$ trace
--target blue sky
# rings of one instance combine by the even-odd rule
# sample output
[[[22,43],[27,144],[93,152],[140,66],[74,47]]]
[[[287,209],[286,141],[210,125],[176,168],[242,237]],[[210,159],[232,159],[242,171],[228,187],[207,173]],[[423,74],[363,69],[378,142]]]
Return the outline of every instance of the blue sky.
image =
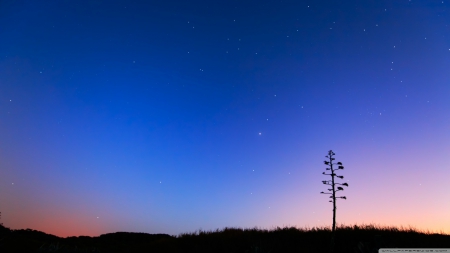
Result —
[[[449,150],[450,74],[449,3],[445,1],[307,2],[289,1],[216,1],[45,1],[3,1],[0,6],[0,89],[0,204],[3,224],[12,228],[31,228],[60,236],[91,235],[120,231],[174,234],[227,227],[330,226],[332,218],[332,206],[320,192],[326,190],[323,160],[331,148],[345,167],[343,180],[351,185],[343,192],[347,200],[338,200],[338,224],[374,223],[450,232],[448,193],[444,179],[448,177],[447,155]]]

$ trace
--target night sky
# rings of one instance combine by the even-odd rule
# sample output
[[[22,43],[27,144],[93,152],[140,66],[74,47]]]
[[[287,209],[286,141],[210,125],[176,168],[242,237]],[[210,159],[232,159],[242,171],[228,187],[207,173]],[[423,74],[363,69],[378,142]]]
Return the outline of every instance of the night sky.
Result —
[[[346,167],[339,173],[350,186],[338,195],[348,197],[337,201],[337,223],[346,225],[363,224],[412,227],[422,230],[450,233],[450,155],[450,1],[419,0],[271,1],[264,0],[172,1],[8,1],[0,1],[0,222],[12,229],[33,229],[63,237],[84,235],[93,236],[117,231],[177,234],[203,229],[208,231],[230,227],[270,229],[287,226],[302,228],[332,226],[332,206],[327,195],[319,194],[329,188],[321,182],[332,178],[321,174],[327,167],[323,162],[330,148],[336,153],[335,158]]]

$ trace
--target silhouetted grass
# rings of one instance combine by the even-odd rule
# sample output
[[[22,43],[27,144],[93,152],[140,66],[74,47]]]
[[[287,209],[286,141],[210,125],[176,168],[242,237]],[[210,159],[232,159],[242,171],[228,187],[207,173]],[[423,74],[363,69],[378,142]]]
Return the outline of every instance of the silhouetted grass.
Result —
[[[331,227],[314,227],[310,229],[301,229],[294,227],[274,228],[270,230],[255,228],[251,229],[233,228],[225,228],[221,230],[209,231],[197,231],[190,233],[184,233],[174,236],[163,234],[128,233],[124,232],[107,234],[96,237],[90,237],[86,236],[61,238],[33,230],[10,230],[1,225],[0,230],[0,252],[62,252],[66,253],[97,252],[117,253],[122,252],[152,252],[169,253],[174,252],[199,253],[203,252],[232,253],[319,252],[329,252],[331,233]],[[421,232],[413,228],[379,227],[374,225],[346,226],[342,225],[336,227],[335,252],[360,253],[378,252],[378,248],[450,248],[450,235]]]

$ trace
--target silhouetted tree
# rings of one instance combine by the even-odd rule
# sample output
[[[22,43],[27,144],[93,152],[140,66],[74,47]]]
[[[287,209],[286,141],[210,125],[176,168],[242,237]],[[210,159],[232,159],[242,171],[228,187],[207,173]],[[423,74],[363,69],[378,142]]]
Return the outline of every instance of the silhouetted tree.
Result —
[[[332,200],[328,201],[333,203],[333,218],[332,231],[331,248],[331,252],[333,252],[334,248],[335,227],[336,225],[336,199],[339,198],[346,199],[346,197],[344,196],[336,197],[336,193],[337,191],[341,191],[345,190],[341,187],[336,185],[348,186],[347,182],[342,184],[335,182],[335,177],[342,179],[345,177],[337,175],[336,176],[335,171],[344,169],[344,167],[341,162],[334,163],[332,162],[336,159],[332,156],[336,154],[331,150],[329,150],[327,156],[324,156],[329,159],[324,161],[324,165],[329,165],[330,167],[325,169],[327,170],[331,170],[331,174],[327,174],[323,172],[324,175],[329,175],[331,176],[331,180],[327,180],[323,181],[322,182],[327,185],[331,185],[331,189],[327,189],[333,192],[329,193],[321,192],[321,194],[331,194],[330,198],[332,198]],[[338,168],[334,169],[332,165],[338,165]]]

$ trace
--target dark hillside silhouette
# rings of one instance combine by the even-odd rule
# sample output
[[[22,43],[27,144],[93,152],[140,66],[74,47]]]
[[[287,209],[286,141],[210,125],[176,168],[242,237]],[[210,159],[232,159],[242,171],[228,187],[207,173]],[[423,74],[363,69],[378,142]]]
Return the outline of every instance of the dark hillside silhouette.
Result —
[[[328,252],[330,248],[329,238],[332,232],[329,227],[324,228],[300,229],[294,227],[276,228],[272,230],[256,229],[226,228],[220,231],[200,231],[192,233],[185,233],[178,236],[172,236],[165,234],[154,234],[121,232],[105,234],[95,237],[84,236],[61,238],[38,231],[29,229],[15,231],[0,225],[0,252],[42,252],[77,253],[97,252],[110,253],[141,252],[164,253],[211,253],[228,253],[232,252],[253,253],[267,253]],[[450,242],[450,235],[436,234],[418,232],[414,229],[380,228],[372,225],[364,226],[338,226],[335,231],[337,239],[335,246],[335,253],[377,253],[379,248],[449,248]]]

